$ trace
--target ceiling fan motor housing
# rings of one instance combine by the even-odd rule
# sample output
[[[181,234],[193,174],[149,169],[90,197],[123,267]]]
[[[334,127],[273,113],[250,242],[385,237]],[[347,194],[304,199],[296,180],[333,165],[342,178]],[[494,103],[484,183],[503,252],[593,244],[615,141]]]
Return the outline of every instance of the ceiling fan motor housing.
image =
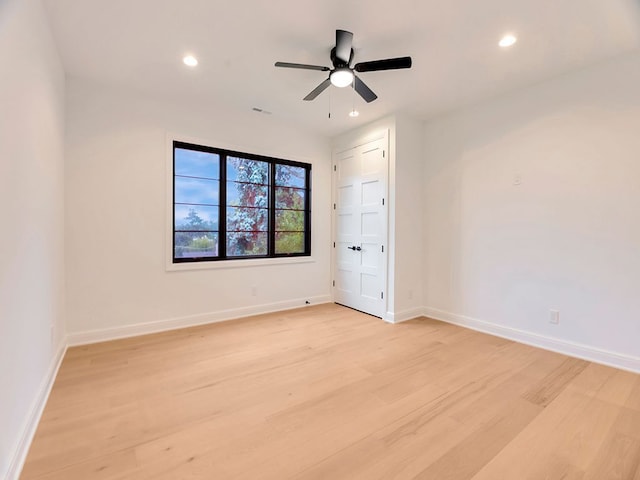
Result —
[[[343,67],[351,68],[350,66],[352,62],[354,55],[354,51],[352,47],[350,50],[349,62],[345,62],[340,59],[336,56],[336,47],[333,47],[330,53],[330,58],[334,68],[345,68]]]

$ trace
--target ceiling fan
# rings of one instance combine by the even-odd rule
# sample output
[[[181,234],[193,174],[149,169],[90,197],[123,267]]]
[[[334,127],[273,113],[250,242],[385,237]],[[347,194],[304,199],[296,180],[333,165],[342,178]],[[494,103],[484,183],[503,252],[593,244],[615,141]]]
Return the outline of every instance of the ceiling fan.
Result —
[[[331,50],[330,57],[334,69],[324,66],[282,62],[276,62],[274,66],[279,67],[324,71],[329,71],[329,77],[319,85],[303,99],[310,102],[331,85],[342,88],[353,84],[355,90],[368,104],[378,97],[354,72],[362,73],[366,72],[410,68],[413,64],[410,56],[371,61],[358,63],[352,66],[354,52],[352,47],[353,33],[343,30],[336,30],[336,46]]]

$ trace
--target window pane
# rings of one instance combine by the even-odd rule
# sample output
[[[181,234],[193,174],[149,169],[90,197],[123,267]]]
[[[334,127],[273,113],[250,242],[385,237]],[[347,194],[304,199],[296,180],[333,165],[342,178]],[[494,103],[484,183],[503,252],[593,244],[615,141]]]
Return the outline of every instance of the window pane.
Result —
[[[232,206],[251,206],[255,207],[268,208],[268,187],[259,185],[233,182],[227,182],[227,205]]]
[[[296,209],[303,210],[305,207],[305,190],[282,187],[276,187],[276,208]]]
[[[174,203],[219,205],[219,180],[206,180],[182,177],[175,176],[174,181],[175,186]]]
[[[240,232],[267,231],[268,227],[268,209],[233,207],[227,207],[227,231],[231,232],[232,231]]]
[[[218,154],[197,151],[179,148],[175,148],[175,157],[174,174],[177,175],[215,179],[220,179],[220,158]]]
[[[304,233],[290,233],[276,232],[275,243],[275,254],[300,253],[304,253]]]
[[[218,256],[218,232],[175,232],[174,249],[174,258],[180,258],[214,257]]]
[[[276,210],[276,223],[275,227],[276,232],[288,231],[303,232],[305,225],[305,211],[285,210]]]
[[[276,185],[281,186],[290,186],[304,188],[305,186],[306,172],[305,168],[286,165],[276,164]]]
[[[227,181],[234,181],[261,184],[265,185],[269,183],[269,164],[266,162],[235,157],[227,157]]]
[[[202,231],[215,231],[219,230],[219,207],[192,205],[175,205],[174,212],[175,230]]]
[[[227,256],[246,256],[267,255],[267,232],[227,232]]]

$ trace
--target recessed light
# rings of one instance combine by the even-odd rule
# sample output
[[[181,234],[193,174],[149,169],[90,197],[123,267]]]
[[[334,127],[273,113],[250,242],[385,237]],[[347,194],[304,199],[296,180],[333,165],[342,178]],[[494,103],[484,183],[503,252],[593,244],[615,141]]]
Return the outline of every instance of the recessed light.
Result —
[[[507,34],[503,36],[499,42],[499,46],[503,48],[505,48],[509,47],[513,45],[517,42],[517,38],[513,35],[511,34]]]
[[[357,117],[359,116],[359,112],[355,110],[353,110],[349,112],[349,116],[352,117]]]
[[[194,67],[198,65],[198,61],[195,57],[191,55],[188,55],[183,58],[183,63],[188,66],[190,67]]]

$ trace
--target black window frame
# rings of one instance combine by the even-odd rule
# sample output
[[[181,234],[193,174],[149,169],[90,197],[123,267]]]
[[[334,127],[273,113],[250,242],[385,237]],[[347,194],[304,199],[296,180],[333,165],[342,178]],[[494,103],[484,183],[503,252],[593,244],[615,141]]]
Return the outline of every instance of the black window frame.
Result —
[[[172,263],[177,264],[226,261],[233,260],[253,260],[257,259],[305,257],[311,256],[311,175],[312,165],[308,163],[283,159],[267,156],[212,147],[174,140],[172,148],[172,255]],[[176,257],[176,166],[176,149],[190,150],[214,154],[219,156],[219,189],[218,222],[218,256],[186,257]],[[227,235],[226,215],[227,211],[227,174],[226,169],[227,157],[238,157],[244,159],[265,162],[269,165],[267,245],[267,255],[260,255],[228,256],[226,251]],[[288,187],[304,190],[304,252],[288,253],[275,253],[276,223],[276,211],[281,209],[276,209],[276,188],[288,186],[276,185],[276,165],[292,166],[305,169],[305,187]]]

